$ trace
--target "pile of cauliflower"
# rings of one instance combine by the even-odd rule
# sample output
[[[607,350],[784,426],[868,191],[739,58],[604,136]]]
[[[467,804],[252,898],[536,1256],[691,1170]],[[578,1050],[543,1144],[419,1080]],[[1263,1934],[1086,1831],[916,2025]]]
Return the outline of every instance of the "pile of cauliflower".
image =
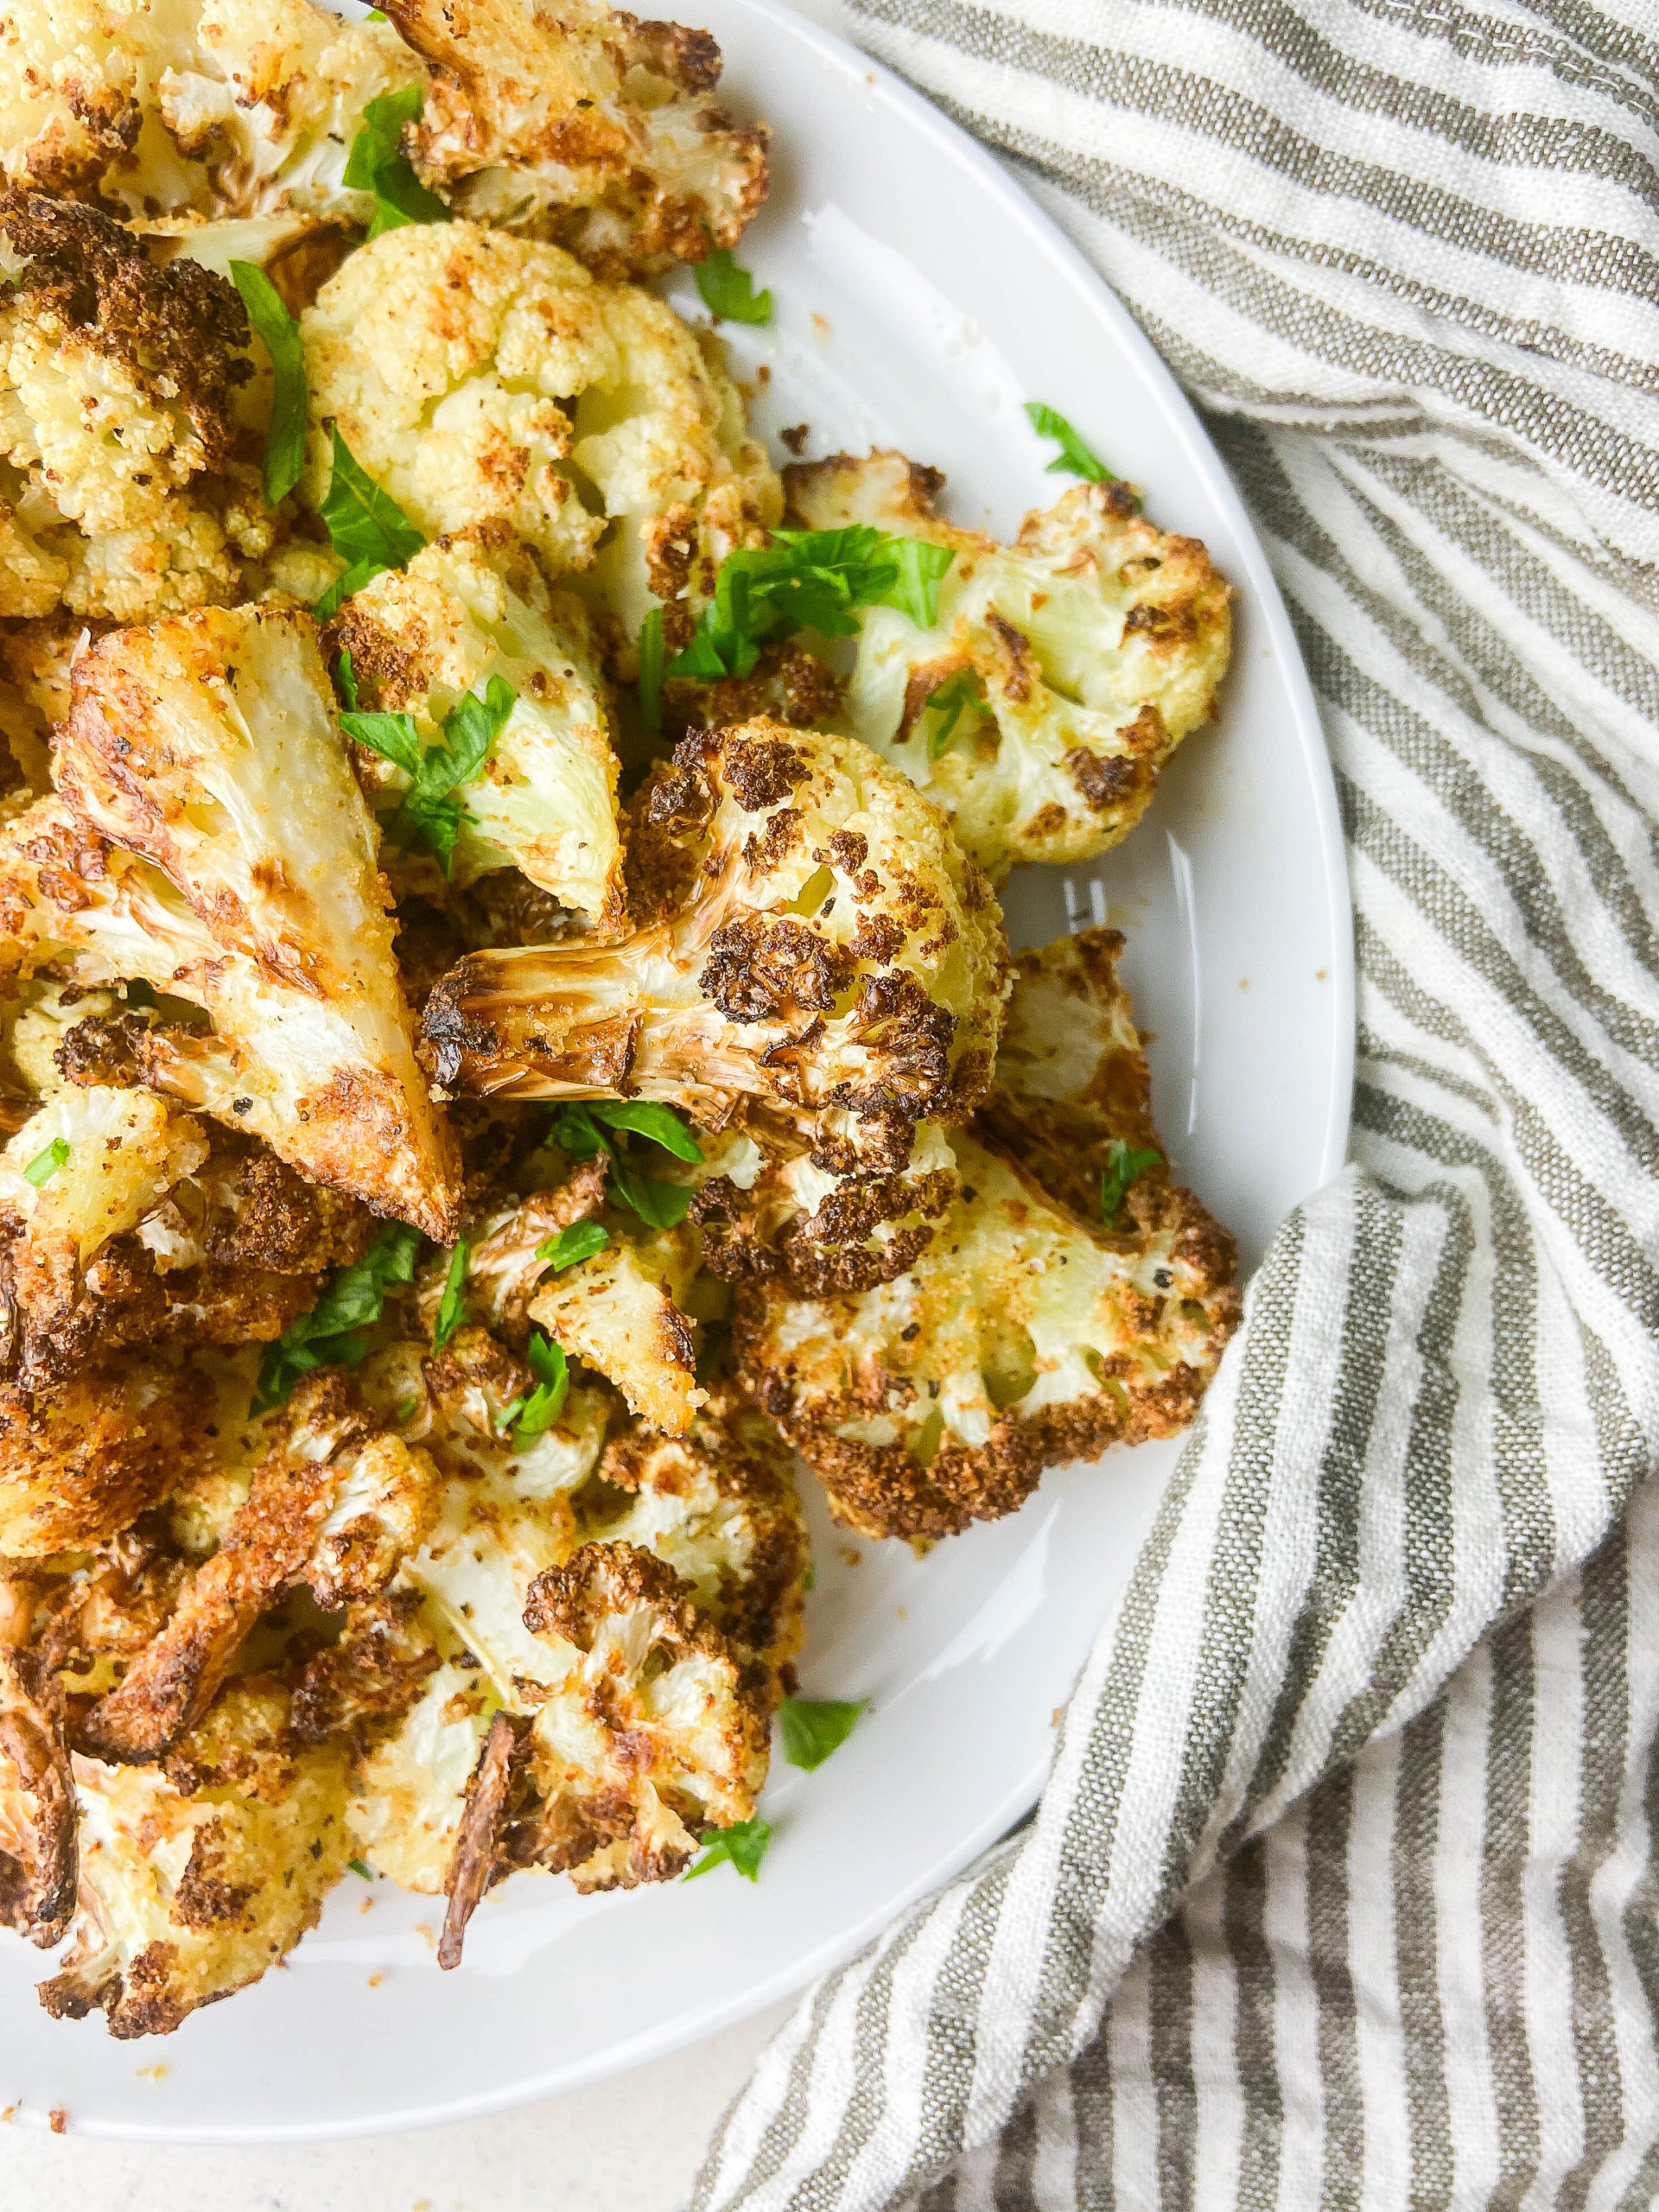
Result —
[[[1228,655],[1228,592],[1199,544],[1156,531],[1122,484],[1084,484],[1001,548],[941,518],[937,474],[891,453],[773,468],[711,328],[683,321],[641,279],[733,246],[766,194],[766,134],[717,106],[718,51],[706,34],[549,0],[408,0],[348,24],[302,0],[22,0],[0,35],[0,1925],[59,1955],[41,2001],[126,2037],[166,2032],[284,1956],[342,1879],[381,1878],[446,1901],[440,1963],[459,1963],[471,1915],[509,1872],[562,1872],[582,1891],[677,1878],[713,1843],[753,1873],[774,1719],[793,1716],[810,1560],[796,1478],[809,1473],[853,1530],[922,1545],[1017,1508],[1051,1466],[1185,1426],[1236,1320],[1231,1240],[1170,1177],[1111,931],[1010,957],[995,888],[1015,863],[1086,859],[1129,831],[1174,746],[1210,716]]]

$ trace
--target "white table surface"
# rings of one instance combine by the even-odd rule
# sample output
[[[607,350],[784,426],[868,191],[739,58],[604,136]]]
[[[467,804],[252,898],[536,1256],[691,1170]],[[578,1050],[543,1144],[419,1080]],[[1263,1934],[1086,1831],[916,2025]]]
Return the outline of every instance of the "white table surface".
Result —
[[[78,2212],[675,2212],[684,2204],[709,2134],[762,2046],[793,2009],[785,2002],[691,2049],[597,2086],[484,2120],[353,2142],[258,2148],[193,2148],[74,2139],[73,2112],[64,2137],[16,2126],[0,2133],[0,2209],[73,2205]],[[135,2047],[135,2068],[154,2061],[149,2046]]]

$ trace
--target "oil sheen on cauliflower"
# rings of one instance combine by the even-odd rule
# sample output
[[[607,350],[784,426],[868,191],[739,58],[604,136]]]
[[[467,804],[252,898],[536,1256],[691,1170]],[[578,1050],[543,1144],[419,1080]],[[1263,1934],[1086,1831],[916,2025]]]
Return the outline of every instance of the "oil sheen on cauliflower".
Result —
[[[91,208],[10,189],[0,190],[0,615],[38,620],[62,604],[76,615],[126,620],[234,595],[237,556],[226,527],[241,530],[223,480],[236,445],[236,389],[250,377],[247,318],[230,283],[188,259],[157,269],[119,225]]]
[[[836,1513],[868,1535],[938,1537],[1016,1509],[1051,1464],[1094,1457],[1110,1444],[1170,1434],[1189,1423],[1238,1315],[1232,1243],[1157,1158],[1123,1188],[1105,1220],[1101,1177],[1116,1146],[1158,1154],[1144,1055],[1115,969],[1121,939],[1096,931],[1020,959],[998,1085],[972,1131],[945,1131],[961,1188],[911,1268],[856,1294],[804,1300],[777,1279],[741,1290],[734,1342],[741,1380],[823,1480]]]
[[[475,779],[460,788],[466,812],[453,857],[452,880],[462,889],[491,871],[514,865],[563,905],[588,916],[602,934],[616,934],[624,913],[621,845],[614,808],[618,769],[607,688],[597,670],[586,609],[566,593],[550,594],[538,569],[514,541],[485,529],[429,544],[403,571],[385,570],[349,601],[327,637],[327,651],[348,650],[359,703],[365,709],[410,713],[424,747],[436,742],[443,717],[468,690],[482,696],[490,677],[502,677],[514,693],[514,706]],[[405,772],[370,754],[359,772],[389,791],[408,785]]]
[[[254,1982],[317,1921],[324,1897],[346,1871],[346,1748],[335,1741],[301,1749],[289,1732],[289,1694],[272,1680],[250,1675],[232,1687],[163,1768],[116,1766],[78,1755],[73,1762],[80,1819],[79,1897],[71,1953],[38,1994],[54,2017],[78,2018],[101,2008],[111,2034],[122,2039],[172,2032],[192,2011]]]
[[[363,107],[373,98],[422,80],[421,64],[385,23],[348,22],[305,0],[15,0],[0,34],[0,168],[8,177],[48,190],[116,202],[139,219],[188,209],[205,214],[257,215],[290,208],[367,221],[371,195],[345,190],[340,181]]]
[[[944,480],[890,452],[793,465],[785,473],[792,519],[815,530],[863,523],[953,548],[957,556],[940,588],[937,624],[924,632],[895,608],[868,609],[840,721],[944,806],[963,847],[998,883],[1016,863],[1083,861],[1121,841],[1151,804],[1159,772],[1179,741],[1210,717],[1230,652],[1230,593],[1198,540],[1161,534],[1140,512],[1131,489],[1117,481],[1073,487],[1049,511],[1032,512],[1009,549],[941,520],[932,505]]]
[[[758,722],[686,738],[637,801],[632,855],[643,925],[613,946],[527,947],[472,954],[431,995],[423,1029],[443,1083],[516,1098],[618,1095],[677,1102],[702,1126],[720,1128],[741,1097],[764,1100],[810,1123],[829,1166],[850,1168],[862,1147],[907,1156],[911,1126],[922,1117],[965,1118],[988,1084],[1007,984],[1001,915],[980,871],[962,856],[937,808],[857,742]]]
[[[72,711],[60,735],[54,774],[76,823],[150,865],[185,904],[190,921],[114,971],[203,1004],[215,1020],[211,1039],[181,1032],[147,1072],[188,1103],[261,1135],[302,1171],[442,1237],[451,1229],[457,1198],[452,1141],[433,1109],[415,1058],[377,863],[374,830],[334,718],[333,696],[307,616],[270,606],[197,614],[103,639],[75,663]],[[93,934],[92,899],[64,919],[68,941]]]
[[[595,582],[621,634],[632,640],[651,605],[645,533],[671,511],[688,510],[702,534],[721,547],[755,541],[781,514],[780,486],[761,447],[746,435],[741,402],[729,378],[668,307],[639,288],[600,283],[561,249],[458,222],[396,228],[352,254],[301,319],[315,429],[304,495],[315,503],[327,495],[331,445],[321,426],[332,419],[354,457],[429,537],[487,521],[502,524],[535,550],[554,576],[596,563]]]
[[[409,141],[417,169],[463,216],[554,238],[609,279],[702,258],[710,246],[733,246],[765,198],[768,182],[765,126],[737,124],[713,98],[721,72],[721,51],[708,32],[632,16],[581,0],[404,0],[390,11],[404,35],[431,67],[424,111]]]

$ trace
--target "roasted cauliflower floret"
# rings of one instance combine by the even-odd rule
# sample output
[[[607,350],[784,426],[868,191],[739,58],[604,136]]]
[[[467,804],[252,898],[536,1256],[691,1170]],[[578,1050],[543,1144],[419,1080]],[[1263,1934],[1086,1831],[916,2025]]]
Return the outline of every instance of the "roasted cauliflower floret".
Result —
[[[9,272],[0,286],[0,459],[5,520],[0,525],[0,613],[16,618],[45,618],[61,601],[77,615],[125,620],[234,594],[236,575],[223,489],[208,482],[229,468],[237,437],[235,390],[251,376],[247,317],[231,283],[190,260],[158,269],[120,226],[96,210],[35,194],[0,190],[0,228]]]
[[[1160,771],[1178,743],[1211,715],[1230,651],[1230,592],[1198,541],[1161,534],[1141,514],[1131,490],[1119,482],[1074,486],[1051,510],[1030,514],[1012,548],[944,523],[932,510],[943,479],[888,452],[791,466],[785,474],[791,518],[811,529],[866,524],[952,548],[957,556],[940,585],[937,624],[925,632],[894,607],[864,612],[856,663],[838,725],[860,737],[944,806],[964,849],[997,882],[1018,862],[1081,861],[1121,841],[1149,805]]]
[[[0,1555],[39,1559],[60,1551],[93,1547],[158,1502],[191,1465],[210,1414],[211,1393],[194,1370],[130,1352],[105,1365],[92,1364],[51,1389],[34,1390],[11,1386],[0,1390]]]
[[[366,220],[372,197],[341,187],[349,144],[368,99],[421,80],[421,65],[385,24],[347,22],[303,0],[213,0],[168,8],[154,0],[121,6],[106,0],[15,0],[0,34],[0,168],[9,178],[48,190],[121,203],[137,218],[179,210],[248,215],[293,207]]]
[[[581,1889],[607,1888],[672,1878],[694,1853],[703,1830],[749,1819],[767,1769],[770,1704],[764,1671],[697,1611],[690,1584],[652,1553],[625,1541],[587,1544],[565,1565],[537,1579],[526,1602],[525,1624],[565,1660],[530,1730],[530,1771],[538,1806],[532,1864],[566,1866]]]
[[[260,1135],[308,1174],[444,1236],[457,1205],[454,1152],[416,1065],[377,865],[373,827],[334,720],[333,699],[308,619],[296,610],[263,607],[198,614],[100,639],[74,664],[72,711],[59,739],[54,775],[75,819],[161,872],[213,945],[205,959],[168,941],[118,970],[205,1005],[215,1021],[211,1040],[177,1039],[173,1066],[154,1071],[178,1096]]]
[[[1000,914],[981,873],[961,856],[938,810],[857,743],[759,723],[689,736],[639,798],[632,836],[643,925],[615,945],[529,947],[473,954],[433,992],[423,1014],[425,1035],[443,1083],[513,1098],[615,1095],[678,1102],[701,1126],[720,1127],[741,1097],[766,1100],[810,1128],[830,1168],[849,1167],[871,1149],[902,1166],[914,1121],[965,1117],[988,1085],[1000,1027],[1006,962]]]
[[[56,1672],[28,1643],[34,1611],[33,1594],[26,1584],[0,1577],[0,1924],[44,1948],[56,1943],[67,1931],[74,1905],[77,1883],[77,1829],[75,1793],[66,1738],[62,1691]]]
[[[474,779],[457,788],[465,810],[449,878],[462,890],[491,871],[513,867],[609,935],[620,929],[624,912],[621,844],[614,810],[618,770],[609,700],[596,664],[586,609],[567,594],[550,594],[536,564],[503,535],[477,529],[426,547],[403,571],[385,570],[351,599],[327,635],[328,652],[349,652],[353,685],[361,709],[410,715],[423,747],[437,742],[443,718],[468,691],[480,695],[498,677],[513,692],[512,709]],[[372,791],[397,793],[408,787],[408,772],[361,747],[359,771]]]
[[[238,1681],[162,1768],[112,1766],[78,1754],[73,1762],[80,1820],[79,1901],[73,1948],[59,1974],[40,1987],[41,2000],[54,2017],[79,2018],[102,2008],[113,2037],[169,2033],[194,2009],[245,1987],[289,1952],[319,1916],[325,1895],[344,1874],[348,1850],[345,1833],[347,1751],[340,1742],[300,1747],[290,1732],[289,1693],[267,1677]]]
[[[313,419],[312,458],[302,494],[320,503],[330,482],[331,422],[356,460],[429,537],[486,522],[505,525],[538,555],[554,576],[597,563],[596,584],[623,635],[632,640],[650,606],[645,536],[664,516],[683,509],[696,533],[721,549],[758,538],[781,515],[781,490],[762,448],[746,435],[741,403],[730,380],[667,305],[634,287],[601,283],[559,248],[455,223],[393,229],[351,256],[301,319]]]
[[[420,174],[465,216],[556,238],[607,278],[702,258],[711,245],[733,246],[765,198],[768,183],[765,127],[738,125],[714,100],[721,55],[709,33],[613,12],[588,0],[406,0],[391,11],[401,32],[431,67],[423,115],[407,138]]]
[[[325,1370],[302,1381],[284,1414],[268,1425],[269,1452],[216,1552],[186,1579],[175,1611],[114,1688],[84,1717],[77,1741],[102,1758],[119,1762],[156,1758],[206,1712],[256,1618],[292,1586],[303,1580],[325,1610],[372,1595],[390,1583],[404,1557],[419,1545],[437,1509],[439,1478],[427,1456],[377,1427],[338,1370]]]
[[[1019,960],[995,1085],[972,1131],[946,1130],[959,1190],[908,1270],[855,1294],[802,1299],[779,1276],[741,1288],[734,1339],[741,1380],[823,1479],[836,1512],[871,1535],[941,1535],[1017,1508],[1048,1465],[1181,1428],[1190,1420],[1238,1315],[1232,1242],[1189,1193],[1171,1183],[1150,1119],[1147,1063],[1116,968],[1121,938],[1093,931]]]
[[[647,1234],[630,1234],[618,1224],[605,1248],[577,1266],[547,1276],[529,1304],[529,1317],[569,1355],[582,1359],[619,1387],[632,1410],[658,1429],[675,1434],[685,1432],[706,1394],[695,1384],[696,1339],[683,1306],[697,1262],[697,1236],[688,1228]]]

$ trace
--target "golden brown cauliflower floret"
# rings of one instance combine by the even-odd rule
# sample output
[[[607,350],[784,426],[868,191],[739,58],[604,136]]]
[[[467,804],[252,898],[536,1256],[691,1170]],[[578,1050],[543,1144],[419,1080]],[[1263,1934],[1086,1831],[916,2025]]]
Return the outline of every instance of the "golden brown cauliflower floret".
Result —
[[[720,1127],[743,1097],[766,1101],[811,1130],[825,1165],[840,1173],[877,1152],[892,1168],[903,1166],[916,1120],[963,1118],[987,1088],[1001,1022],[1006,960],[999,911],[979,870],[962,857],[937,810],[854,741],[787,731],[766,721],[688,737],[639,798],[632,853],[644,925],[614,946],[529,947],[473,954],[430,996],[423,1027],[443,1083],[514,1098],[616,1095],[677,1102],[702,1126]]]
[[[246,1986],[289,1952],[319,1916],[324,1897],[346,1871],[346,1749],[337,1742],[301,1748],[290,1732],[289,1693],[266,1677],[249,1676],[232,1687],[163,1768],[111,1766],[77,1754],[73,1763],[80,1817],[80,1887],[73,1951],[38,1994],[54,2017],[78,2018],[102,2008],[111,2035],[123,2038],[171,2032],[191,2011]]]
[[[462,215],[553,238],[608,278],[702,258],[711,246],[733,246],[765,198],[768,184],[765,126],[736,124],[712,98],[721,73],[721,52],[709,32],[639,19],[581,0],[402,0],[391,12],[404,36],[431,66],[423,115],[407,138],[419,171]]]
[[[213,610],[103,639],[75,662],[72,711],[59,737],[54,775],[75,820],[161,873],[189,916],[138,956],[112,943],[90,945],[94,960],[207,1007],[215,1034],[152,1042],[146,1075],[194,1106],[262,1136],[302,1172],[442,1236],[452,1227],[458,1196],[454,1148],[416,1065],[378,870],[373,826],[334,721],[333,697],[308,618],[296,609]],[[92,896],[62,921],[67,942],[85,941],[99,901]]]
[[[372,1595],[391,1582],[404,1556],[420,1544],[437,1508],[438,1477],[428,1457],[378,1427],[339,1370],[325,1370],[302,1380],[284,1413],[266,1426],[270,1450],[216,1552],[186,1578],[175,1610],[114,1688],[86,1714],[76,1738],[86,1750],[118,1763],[156,1758],[206,1712],[255,1620],[290,1586],[302,1580],[325,1611]]]
[[[761,446],[747,436],[736,388],[668,306],[636,287],[601,283],[560,249],[458,223],[396,228],[353,254],[301,319],[315,429],[303,495],[316,505],[327,491],[331,444],[321,426],[332,419],[354,458],[429,537],[489,521],[506,526],[557,575],[594,565],[594,590],[629,641],[652,604],[645,536],[670,511],[686,510],[701,537],[722,551],[759,537],[781,515],[781,489]]]
[[[0,192],[0,230],[8,273],[0,288],[0,455],[6,517],[0,527],[0,615],[41,619],[60,601],[76,615],[123,620],[233,595],[236,578],[223,488],[206,488],[231,467],[236,439],[235,390],[251,376],[247,317],[231,283],[189,259],[157,269],[122,227],[91,207],[7,189]]]
[[[785,472],[791,518],[811,529],[865,524],[952,548],[956,556],[940,587],[937,623],[924,632],[893,607],[864,612],[856,663],[837,721],[904,772],[945,810],[963,847],[998,883],[1019,862],[1081,861],[1121,841],[1151,804],[1160,771],[1179,741],[1211,716],[1230,652],[1230,591],[1198,540],[1163,534],[1145,518],[1129,486],[1116,482],[1074,486],[1050,510],[1031,513],[1011,548],[944,522],[933,510],[944,479],[889,452],[793,465]]]
[[[939,1536],[1016,1509],[1049,1465],[1181,1429],[1191,1420],[1238,1315],[1232,1243],[1190,1193],[1170,1183],[1162,1158],[1132,1160],[1135,1150],[1154,1148],[1144,1056],[1115,969],[1118,940],[1102,931],[1097,941],[1021,957],[1009,1010],[1008,1092],[999,1084],[972,1132],[945,1131],[962,1189],[907,1271],[855,1294],[806,1300],[778,1281],[741,1289],[734,1340],[741,1380],[823,1480],[836,1511],[869,1535]],[[1138,1168],[1102,1220],[1102,1172],[1115,1161]]]
[[[63,1383],[42,1391],[11,1386],[0,1390],[0,1556],[41,1558],[59,1551],[94,1546],[156,1503],[188,1468],[210,1414],[211,1394],[197,1373],[142,1354],[128,1353],[117,1361],[88,1366]]]
[[[57,1675],[40,1654],[27,1648],[35,1610],[33,1590],[16,1579],[0,1577],[0,1924],[42,1948],[51,1947],[67,1932],[77,1894],[76,1796],[66,1738],[63,1695]]]
[[[187,208],[207,214],[254,215],[291,207],[366,220],[371,195],[341,188],[347,149],[365,104],[376,96],[421,80],[421,65],[386,24],[347,22],[304,0],[211,0],[164,7],[160,0],[13,0],[0,31],[0,170],[15,181],[86,198],[102,198],[141,218]]]
[[[586,608],[567,593],[551,594],[536,563],[503,531],[478,528],[425,547],[403,571],[385,570],[349,601],[326,638],[329,657],[346,650],[360,708],[410,715],[423,747],[437,742],[443,718],[467,692],[482,696],[492,679],[504,680],[514,696],[513,708],[475,777],[457,789],[466,810],[450,866],[450,881],[463,890],[492,872],[514,868],[607,935],[617,933],[624,917],[621,845],[614,807],[618,770],[607,686],[599,671]],[[359,775],[374,793],[400,794],[410,784],[407,772],[359,747]]]

